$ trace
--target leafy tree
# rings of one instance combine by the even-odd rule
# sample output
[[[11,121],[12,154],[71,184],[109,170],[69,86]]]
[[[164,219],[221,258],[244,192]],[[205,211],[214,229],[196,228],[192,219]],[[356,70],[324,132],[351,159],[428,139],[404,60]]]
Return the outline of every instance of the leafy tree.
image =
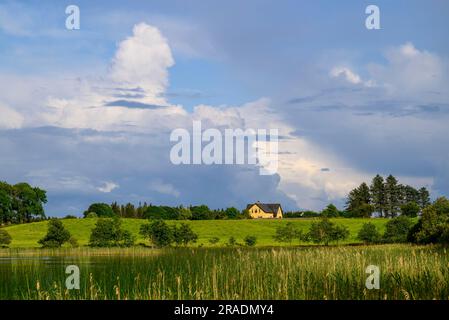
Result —
[[[12,239],[10,235],[6,230],[2,229],[0,229],[0,247],[6,247],[10,244]]]
[[[240,211],[234,207],[230,207],[225,210],[225,214],[228,219],[237,219],[240,215]]]
[[[93,219],[94,218],[98,218],[97,214],[94,212],[89,212],[89,214],[88,212],[86,216],[85,214],[85,218]]]
[[[98,217],[103,218],[110,218],[115,217],[115,214],[111,207],[107,204],[103,203],[95,203],[90,205],[88,209],[84,212],[84,217],[87,217],[88,214],[94,212]]]
[[[419,243],[449,243],[448,233],[449,227],[449,200],[444,197],[440,197],[431,205],[426,207],[423,211],[422,215],[418,223],[410,233],[409,239]]]
[[[357,238],[365,243],[376,243],[380,241],[381,237],[381,236],[376,227],[373,223],[369,222],[370,223],[364,223],[362,227],[359,231],[357,237]]]
[[[46,217],[45,216],[43,205],[47,202],[46,191],[36,187],[34,188],[26,183],[18,183],[12,187],[13,198],[12,205],[13,211],[15,212],[15,216],[12,222],[18,223],[29,222],[33,220],[34,216],[42,219]]]
[[[386,210],[385,187],[384,182],[384,178],[378,174],[373,179],[370,188],[371,198],[375,213],[376,211],[382,218],[384,215]]]
[[[185,208],[181,206],[179,209],[179,219],[182,220],[191,220],[192,218],[192,214],[189,208]]]
[[[192,220],[203,220],[212,219],[211,213],[209,207],[205,205],[200,205],[202,206],[194,206],[190,207],[190,210],[192,214]]]
[[[244,240],[245,244],[250,247],[255,246],[255,245],[257,241],[257,240],[256,236],[253,236],[249,235],[244,238]]]
[[[330,204],[321,212],[321,216],[326,217],[337,217],[341,214],[340,213],[336,206],[332,204]]]
[[[294,239],[299,237],[299,233],[298,231],[291,222],[289,222],[284,225],[281,225],[276,228],[276,232],[274,236],[273,237],[275,241],[282,242],[291,243]]]
[[[308,233],[308,238],[312,240],[315,243],[323,243],[327,246],[330,242],[342,240],[346,239],[349,235],[348,229],[344,226],[340,226],[336,225],[327,218],[322,218],[321,221],[312,223]]]
[[[198,235],[191,229],[190,225],[181,222],[180,227],[174,226],[172,231],[173,233],[173,238],[174,242],[178,245],[182,245],[186,246],[191,242],[195,243],[198,239]]]
[[[8,184],[4,182],[0,182],[0,225],[6,224],[7,223],[11,223],[13,220],[13,214],[14,216],[13,208],[12,187]]]
[[[408,235],[413,226],[413,223],[409,217],[405,216],[400,216],[392,219],[387,222],[385,232],[383,236],[383,240],[388,243],[403,243],[407,242]]]
[[[97,222],[91,233],[89,242],[89,246],[96,247],[113,247],[117,246],[122,247],[129,247],[133,245],[135,240],[129,231],[121,229],[121,220],[117,217],[112,219],[108,218],[100,218]]]
[[[149,224],[145,224],[141,226],[140,230],[140,234],[145,238],[149,239],[155,246],[159,247],[163,247],[170,246],[174,239],[173,235],[173,231],[163,220],[159,219],[154,221]]]
[[[360,205],[352,211],[350,213],[352,218],[353,217],[363,218],[367,218],[371,217],[374,211],[375,210],[373,205],[365,203],[364,203]]]
[[[409,202],[405,204],[404,204],[400,207],[401,211],[401,215],[407,216],[410,217],[416,217],[420,211],[420,206],[415,202]]]
[[[44,247],[52,248],[53,247],[60,247],[66,242],[68,242],[71,236],[68,230],[66,230],[61,220],[57,219],[52,219],[49,221],[47,234],[37,242]]]

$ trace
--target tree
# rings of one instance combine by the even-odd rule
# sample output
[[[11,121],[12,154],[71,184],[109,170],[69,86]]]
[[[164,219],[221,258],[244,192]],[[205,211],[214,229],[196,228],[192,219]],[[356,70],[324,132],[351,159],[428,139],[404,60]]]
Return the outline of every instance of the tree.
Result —
[[[316,222],[312,223],[307,236],[310,239],[315,243],[323,243],[327,246],[330,242],[342,240],[346,239],[349,235],[348,229],[344,226],[340,226],[336,225],[327,218],[322,218],[320,222]]]
[[[413,226],[413,223],[409,217],[404,216],[400,216],[392,219],[387,222],[385,232],[383,236],[383,240],[388,243],[403,243],[407,242],[408,237],[409,233]]]
[[[96,247],[113,247],[117,246],[122,247],[131,247],[134,243],[134,238],[130,232],[121,228],[121,221],[117,216],[112,219],[108,218],[100,218],[97,222],[91,233],[89,242],[89,246]]]
[[[423,211],[422,215],[417,225],[411,230],[409,239],[418,243],[449,243],[448,233],[449,227],[449,200],[444,197],[440,197],[431,205],[426,207]]]
[[[353,190],[349,193],[346,205],[346,209],[350,214],[352,216],[358,216],[360,213],[360,207],[364,207],[366,211],[366,205],[369,205],[371,201],[370,189],[366,183],[362,183],[360,186]]]
[[[405,204],[404,204],[400,207],[401,213],[401,215],[411,217],[416,217],[420,211],[420,206],[415,202],[409,202]]]
[[[211,213],[209,207],[205,205],[200,205],[202,206],[194,206],[190,207],[190,210],[192,214],[192,220],[203,220],[212,219]]]
[[[115,214],[111,207],[107,204],[103,203],[95,203],[90,205],[88,209],[83,213],[84,217],[87,217],[88,214],[94,212],[98,217],[103,218],[110,218],[115,217]]]
[[[359,231],[357,237],[357,238],[365,243],[376,243],[380,241],[381,237],[381,236],[376,227],[373,223],[369,222],[370,223],[364,223],[362,227]]]
[[[394,176],[390,175],[386,178],[385,184],[385,188],[386,210],[386,215],[390,217],[396,217],[399,211],[400,207],[400,188],[399,188],[397,179]]]
[[[61,220],[57,219],[52,219],[49,221],[47,234],[37,242],[44,247],[53,248],[57,247],[61,247],[65,242],[68,242],[71,236],[68,230],[66,230]]]
[[[12,222],[14,214],[13,209],[12,187],[8,184],[0,181],[0,225],[3,225]]]
[[[363,218],[367,218],[371,217],[374,211],[375,210],[373,205],[369,204],[363,203],[352,211],[350,213],[352,218],[353,217]]]
[[[332,204],[330,204],[321,212],[321,216],[326,217],[337,217],[341,214],[340,213],[336,206]]]
[[[276,233],[273,237],[275,241],[282,242],[286,242],[291,244],[292,240],[299,237],[299,233],[298,231],[291,222],[286,223],[288,224],[278,226],[276,229]]]
[[[374,208],[374,211],[378,213],[380,217],[383,217],[386,210],[385,187],[384,182],[384,178],[378,174],[373,179],[370,188],[371,197],[372,201],[372,204]]]
[[[12,239],[10,235],[6,230],[2,229],[0,229],[0,247],[6,247],[10,244]]]
[[[191,242],[195,243],[198,239],[198,235],[191,229],[190,225],[189,225],[185,223],[181,223],[179,228],[175,225],[172,230],[173,234],[173,238],[174,242],[178,245],[182,245],[186,246]]]
[[[421,209],[422,210],[431,204],[430,199],[430,194],[428,190],[424,187],[421,187],[418,192],[419,194],[418,199],[418,203]]]
[[[257,240],[256,236],[249,235],[244,238],[245,245],[250,247],[255,246],[255,245],[257,241]]]
[[[46,191],[36,187],[32,187],[26,183],[18,183],[12,187],[12,208],[15,213],[15,215],[12,222],[17,223],[29,222],[33,220],[35,216],[42,219],[46,217],[44,212],[43,205],[47,202]]]
[[[159,247],[163,247],[170,246],[173,241],[173,231],[163,220],[159,219],[154,221],[149,224],[145,224],[141,226],[140,230],[140,234],[145,238],[149,239],[155,246]]]
[[[237,219],[240,215],[240,211],[234,207],[230,207],[225,210],[225,214],[228,219]]]

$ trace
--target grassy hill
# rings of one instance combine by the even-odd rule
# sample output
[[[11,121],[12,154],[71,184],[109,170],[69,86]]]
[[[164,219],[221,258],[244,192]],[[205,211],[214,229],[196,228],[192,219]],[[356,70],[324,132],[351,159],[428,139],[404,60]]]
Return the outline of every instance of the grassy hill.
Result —
[[[238,243],[243,243],[243,239],[248,235],[253,235],[257,237],[257,246],[277,246],[283,245],[272,240],[277,226],[290,222],[294,223],[297,228],[306,232],[314,220],[312,219],[284,219],[282,220],[213,220],[191,221],[182,221],[190,224],[192,228],[199,236],[199,240],[195,245],[211,246],[208,240],[213,237],[217,237],[221,240],[214,246],[219,246],[225,244],[231,236],[235,237]],[[45,235],[47,230],[47,221],[34,223],[10,226],[5,228],[10,234],[12,238],[11,248],[27,248],[38,247],[37,241]],[[66,219],[62,222],[70,232],[78,241],[80,245],[87,245],[89,239],[90,233],[96,222],[96,219]],[[380,232],[384,231],[385,225],[388,219],[348,219],[339,218],[331,220],[337,223],[346,225],[350,231],[350,237],[343,243],[358,243],[356,236],[363,224],[369,221],[375,224]],[[146,242],[139,234],[139,229],[142,224],[148,223],[148,220],[136,219],[123,219],[123,228],[130,231],[137,239],[136,243]],[[180,223],[181,221],[168,221],[169,224]],[[297,240],[294,244],[300,244]]]

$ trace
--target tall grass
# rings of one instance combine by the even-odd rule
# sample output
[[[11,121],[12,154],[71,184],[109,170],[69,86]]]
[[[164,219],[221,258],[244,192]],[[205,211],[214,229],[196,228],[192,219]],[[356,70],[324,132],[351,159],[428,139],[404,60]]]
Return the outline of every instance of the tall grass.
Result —
[[[379,246],[251,249],[245,248],[151,250],[142,248],[134,249],[105,250],[79,249],[69,256],[66,252],[39,252],[38,257],[32,252],[11,253],[9,263],[0,263],[0,298],[5,299],[255,299],[445,299],[449,299],[449,254],[445,248],[401,245]],[[81,270],[81,290],[66,290],[64,285],[66,276],[64,271],[67,264],[77,264]],[[380,290],[369,290],[365,288],[365,281],[368,275],[364,271],[368,265],[378,265],[381,271]]]

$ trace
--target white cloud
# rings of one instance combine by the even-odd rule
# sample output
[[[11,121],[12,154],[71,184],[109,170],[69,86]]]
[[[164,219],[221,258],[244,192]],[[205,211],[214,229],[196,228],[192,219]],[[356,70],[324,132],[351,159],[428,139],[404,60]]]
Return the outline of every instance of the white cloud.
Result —
[[[155,99],[165,92],[166,87],[168,84],[168,68],[174,65],[174,61],[167,41],[162,35],[158,29],[145,23],[141,23],[134,26],[133,31],[133,35],[120,43],[112,64],[111,73],[111,78],[116,82],[129,88],[144,88],[145,94]]]
[[[347,81],[353,84],[358,84],[362,82],[360,76],[351,71],[349,68],[345,67],[335,67],[331,70],[330,74],[332,77],[337,78],[341,77],[345,79]]]
[[[0,104],[0,129],[16,129],[22,127],[24,121],[23,116],[14,110],[6,106]]]
[[[105,182],[103,185],[103,186],[97,188],[98,191],[105,193],[109,193],[118,188],[119,186],[119,185],[113,182]]]

